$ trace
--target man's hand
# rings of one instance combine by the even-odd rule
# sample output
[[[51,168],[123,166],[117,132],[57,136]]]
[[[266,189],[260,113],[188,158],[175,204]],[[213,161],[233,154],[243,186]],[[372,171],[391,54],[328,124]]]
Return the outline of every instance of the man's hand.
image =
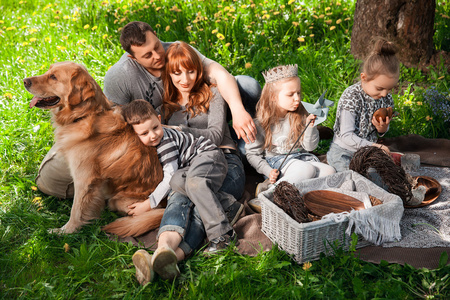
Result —
[[[142,214],[148,211],[150,211],[151,207],[150,206],[150,202],[147,198],[147,200],[141,202],[137,202],[128,206],[128,207],[130,210],[128,213],[128,215],[133,216],[137,216]]]
[[[380,117],[378,121],[375,117],[375,115],[372,119],[372,124],[376,127],[377,131],[377,132],[382,134],[386,132],[388,129],[389,124],[390,122],[390,118],[387,116],[385,121],[383,121]]]
[[[250,114],[244,109],[232,112],[232,119],[233,127],[236,133],[238,138],[242,138],[246,143],[254,142],[256,138],[256,127],[252,118]]]
[[[280,173],[277,169],[272,169],[269,176],[269,180],[271,184],[275,183],[277,180]]]

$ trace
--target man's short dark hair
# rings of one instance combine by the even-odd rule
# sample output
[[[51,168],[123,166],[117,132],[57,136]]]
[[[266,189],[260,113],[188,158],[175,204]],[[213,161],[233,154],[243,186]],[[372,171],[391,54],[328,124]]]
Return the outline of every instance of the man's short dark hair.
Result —
[[[146,33],[149,31],[156,34],[152,27],[148,24],[144,22],[138,21],[133,21],[124,26],[120,38],[120,42],[124,50],[130,54],[134,56],[134,54],[131,49],[131,46],[142,46],[146,41]]]

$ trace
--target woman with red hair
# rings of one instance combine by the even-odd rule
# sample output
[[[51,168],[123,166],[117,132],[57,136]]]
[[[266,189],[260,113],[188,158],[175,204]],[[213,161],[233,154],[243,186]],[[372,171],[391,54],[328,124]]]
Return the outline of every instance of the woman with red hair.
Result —
[[[162,77],[164,84],[163,104],[156,110],[161,114],[161,122],[169,127],[191,134],[195,137],[202,136],[209,139],[223,151],[227,160],[228,168],[227,175],[221,188],[217,194],[221,207],[211,205],[206,212],[201,210],[184,194],[177,192],[172,192],[168,198],[168,203],[158,233],[158,248],[151,259],[146,251],[139,250],[133,257],[138,280],[145,278],[144,283],[150,280],[149,276],[145,276],[141,274],[151,274],[154,265],[148,262],[160,261],[155,270],[162,278],[170,279],[178,274],[177,261],[181,261],[202,245],[206,235],[204,224],[217,222],[217,218],[213,220],[207,216],[221,216],[225,214],[230,225],[228,232],[218,238],[210,240],[206,251],[213,252],[224,249],[232,242],[237,242],[237,235],[231,226],[236,222],[243,209],[243,205],[235,200],[241,198],[245,187],[245,177],[244,168],[239,156],[236,145],[231,136],[226,119],[227,110],[226,103],[215,86],[207,84],[203,74],[203,67],[197,52],[185,42],[175,42],[166,51],[166,64]],[[170,183],[173,189],[177,181],[177,175],[182,176],[182,173],[175,173]]]

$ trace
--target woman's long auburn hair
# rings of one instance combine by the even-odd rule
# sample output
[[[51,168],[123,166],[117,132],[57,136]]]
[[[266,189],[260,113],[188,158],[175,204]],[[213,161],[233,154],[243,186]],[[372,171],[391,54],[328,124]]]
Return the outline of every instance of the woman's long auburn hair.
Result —
[[[256,106],[256,115],[259,122],[265,133],[265,140],[263,148],[271,150],[272,146],[272,136],[273,134],[272,129],[277,123],[278,125],[281,115],[277,102],[280,91],[280,83],[296,79],[301,80],[297,77],[290,77],[288,78],[274,82],[265,84],[261,94],[261,96]],[[296,110],[297,111],[289,112],[286,115],[289,119],[291,129],[288,141],[292,144],[295,142],[302,132],[305,127],[305,121],[308,114],[306,110],[301,103]]]
[[[162,77],[164,84],[163,109],[162,111],[163,119],[167,121],[171,117],[174,112],[179,111],[182,107],[177,103],[181,96],[181,95],[177,88],[174,85],[170,76],[171,73],[179,72],[181,67],[187,70],[197,70],[197,77],[189,96],[188,104],[186,106],[187,113],[189,113],[191,117],[201,113],[206,113],[209,109],[210,100],[212,96],[212,93],[204,78],[203,67],[200,58],[194,49],[184,42],[174,42],[167,50],[165,56],[166,63]]]

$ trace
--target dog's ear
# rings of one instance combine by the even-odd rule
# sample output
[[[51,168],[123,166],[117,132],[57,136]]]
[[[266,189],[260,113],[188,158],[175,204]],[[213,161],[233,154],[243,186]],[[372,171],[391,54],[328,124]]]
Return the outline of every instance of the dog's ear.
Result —
[[[96,92],[95,90],[96,86],[93,83],[93,78],[89,75],[85,69],[80,67],[72,74],[71,83],[72,88],[68,98],[69,105],[75,106],[88,99],[95,97]]]

